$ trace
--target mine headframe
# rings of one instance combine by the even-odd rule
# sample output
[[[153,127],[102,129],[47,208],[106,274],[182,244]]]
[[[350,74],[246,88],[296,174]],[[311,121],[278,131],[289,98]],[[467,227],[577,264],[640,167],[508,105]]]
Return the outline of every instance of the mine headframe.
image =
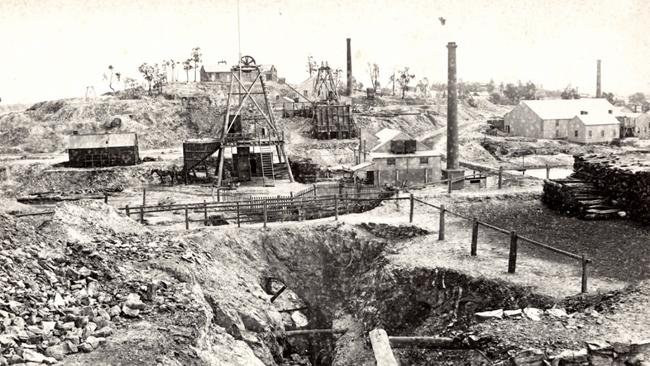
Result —
[[[354,122],[351,111],[351,105],[343,103],[339,100],[339,96],[333,72],[327,63],[323,63],[319,69],[314,84],[314,94],[317,99],[313,104],[313,136],[318,139],[348,139],[358,136],[358,130]]]
[[[243,56],[238,64],[231,69],[230,85],[226,107],[226,114],[219,135],[219,140],[217,184],[221,185],[223,180],[225,152],[229,147],[232,157],[232,173],[238,181],[249,181],[256,177],[261,177],[265,185],[268,180],[274,181],[277,176],[286,174],[292,183],[294,181],[284,147],[284,133],[278,130],[269,100],[264,78],[259,67],[252,56]],[[274,147],[278,162],[274,164],[274,152]]]
[[[316,103],[322,103],[337,104],[339,101],[339,97],[336,84],[334,80],[332,69],[331,69],[326,62],[321,64],[321,67],[318,69],[317,76],[314,82],[313,93],[320,100]]]

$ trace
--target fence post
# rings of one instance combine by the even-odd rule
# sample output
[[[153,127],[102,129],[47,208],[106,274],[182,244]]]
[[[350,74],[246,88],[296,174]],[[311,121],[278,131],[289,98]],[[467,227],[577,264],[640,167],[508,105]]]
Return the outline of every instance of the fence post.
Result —
[[[509,254],[508,269],[508,273],[515,273],[516,268],[517,252],[517,245],[518,237],[515,231],[511,231],[510,240],[510,249]]]
[[[477,246],[478,236],[479,224],[478,220],[475,216],[473,219],[473,226],[472,235],[471,248],[470,255],[472,256],[476,256],[477,254]]]
[[[583,293],[587,293],[588,273],[588,265],[589,261],[583,253],[582,258],[582,271],[581,292]]]
[[[144,206],[141,206],[140,209],[140,220],[141,224],[144,224]]]
[[[502,187],[502,179],[503,167],[501,166],[499,167],[498,178],[498,189],[501,189]]]
[[[217,202],[221,202],[221,190],[218,186],[217,189]]]
[[[146,204],[146,188],[143,188],[143,193],[142,204],[143,208]]]
[[[301,195],[300,200],[299,217],[299,221],[303,221],[305,219],[304,204],[304,199]]]
[[[349,206],[349,200],[348,193],[346,190],[345,197],[345,210],[346,214],[348,214],[350,213]]]
[[[129,217],[130,219],[130,211],[128,203],[125,207],[125,210],[128,218]]]
[[[187,231],[189,228],[189,212],[187,205],[185,207],[185,227]]]
[[[241,227],[240,216],[240,203],[238,200],[236,203],[236,208],[237,222],[237,226],[240,227]]]
[[[411,223],[413,223],[414,215],[414,196],[412,192],[409,197],[410,201],[409,221]]]
[[[107,204],[108,204],[108,195],[105,191],[104,193],[104,203]]]
[[[448,194],[451,194],[452,192],[452,179],[449,175],[448,180]]]
[[[317,195],[317,191],[316,193],[317,188],[316,184],[313,184],[313,196],[316,197]]]
[[[268,221],[267,212],[267,200],[265,199],[263,203],[263,212],[264,226],[262,227],[266,228],[267,226],[267,219]]]
[[[337,220],[338,222],[339,216],[339,211],[338,213],[339,205],[339,197],[338,193],[335,197],[335,220]]]
[[[550,169],[551,169],[548,164],[545,165],[546,169],[546,179],[549,179],[550,175]]]
[[[205,200],[204,199],[203,205],[204,203],[204,226],[207,226],[208,224],[208,219],[207,208],[207,204]]]
[[[445,231],[444,233],[445,227],[445,206],[441,204],[440,208],[439,233],[439,239],[437,240],[444,240],[445,238]]]

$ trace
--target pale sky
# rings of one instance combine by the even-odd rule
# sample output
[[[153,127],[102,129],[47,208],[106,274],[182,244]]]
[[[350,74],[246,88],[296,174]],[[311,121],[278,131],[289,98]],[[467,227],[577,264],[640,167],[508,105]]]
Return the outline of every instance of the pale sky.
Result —
[[[446,81],[446,43],[454,40],[458,45],[458,77],[468,81],[514,82],[530,80],[551,89],[560,89],[570,84],[587,93],[595,93],[596,59],[603,61],[603,90],[626,96],[637,91],[650,92],[650,7],[647,0],[594,1],[590,0],[448,0],[280,0],[276,1],[240,0],[241,38],[242,53],[254,56],[258,62],[275,64],[281,77],[297,84],[307,78],[306,61],[308,54],[345,70],[345,37],[353,38],[353,75],[368,86],[367,62],[377,62],[380,67],[380,81],[385,85],[393,69],[409,66],[418,79],[426,76],[432,81]],[[95,86],[98,94],[109,89],[101,78],[109,64],[126,76],[141,79],[137,69],[142,62],[159,63],[164,59],[188,59],[192,47],[201,47],[205,64],[215,64],[222,59],[237,62],[237,0],[55,0],[0,0],[0,96],[3,104],[82,96],[89,85]],[[439,23],[438,16],[448,19],[444,27]]]

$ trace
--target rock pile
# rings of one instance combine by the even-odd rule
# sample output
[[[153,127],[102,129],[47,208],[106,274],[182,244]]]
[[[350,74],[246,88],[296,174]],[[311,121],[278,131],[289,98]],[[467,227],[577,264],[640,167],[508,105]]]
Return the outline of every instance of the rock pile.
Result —
[[[631,343],[622,343],[598,341],[587,341],[585,347],[579,350],[565,350],[557,354],[549,355],[539,349],[528,349],[520,352],[514,355],[511,360],[513,365],[518,366],[567,365],[588,365],[597,366],[606,365],[645,366],[650,365],[650,362],[646,361],[645,356],[650,350],[650,340],[645,342]]]
[[[134,280],[119,266],[125,261],[144,261],[154,258],[165,258],[175,255],[193,263],[197,256],[181,242],[173,241],[165,236],[148,233],[140,236],[132,232],[117,233],[99,223],[86,229],[97,234],[87,243],[55,241],[29,225],[0,213],[0,366],[24,363],[43,364],[54,364],[69,354],[92,351],[100,346],[126,318],[139,318],[156,311],[162,312],[193,307],[187,296],[179,292],[174,284],[164,281],[151,282]]]
[[[416,226],[410,225],[402,225],[396,226],[387,224],[375,223],[363,223],[359,225],[361,227],[379,238],[392,240],[413,238],[419,236],[427,235],[431,232]]]

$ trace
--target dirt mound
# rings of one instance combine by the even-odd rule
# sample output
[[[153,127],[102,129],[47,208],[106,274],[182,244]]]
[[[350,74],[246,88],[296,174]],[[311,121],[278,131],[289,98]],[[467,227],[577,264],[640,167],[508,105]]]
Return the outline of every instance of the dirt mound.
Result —
[[[117,234],[134,234],[147,232],[148,230],[118,211],[113,207],[98,201],[83,200],[72,203],[64,203],[57,206],[51,219],[45,223],[42,228],[44,233],[53,236],[57,236],[65,238],[70,241],[75,241],[87,243],[93,240],[93,238],[102,233]]]

